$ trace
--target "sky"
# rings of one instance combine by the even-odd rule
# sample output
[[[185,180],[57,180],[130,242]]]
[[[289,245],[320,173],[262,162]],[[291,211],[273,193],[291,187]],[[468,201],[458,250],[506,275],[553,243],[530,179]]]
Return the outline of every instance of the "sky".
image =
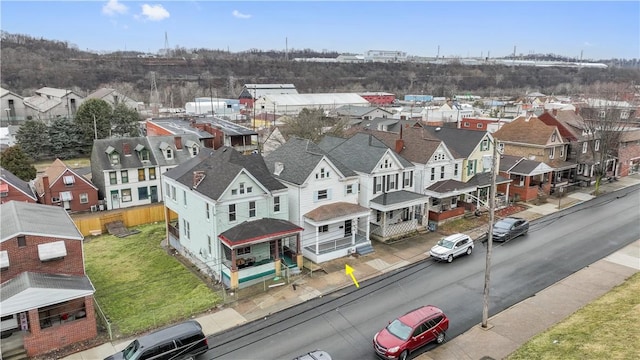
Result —
[[[0,29],[9,33],[69,42],[82,50],[106,52],[127,50],[156,53],[168,43],[169,48],[214,49],[236,52],[253,49],[266,50],[306,49],[362,54],[369,50],[386,50],[403,51],[413,56],[500,57],[515,54],[549,53],[586,60],[621,58],[627,59],[640,58],[640,1],[362,1],[138,1],[116,0],[55,1],[1,0],[0,5]]]

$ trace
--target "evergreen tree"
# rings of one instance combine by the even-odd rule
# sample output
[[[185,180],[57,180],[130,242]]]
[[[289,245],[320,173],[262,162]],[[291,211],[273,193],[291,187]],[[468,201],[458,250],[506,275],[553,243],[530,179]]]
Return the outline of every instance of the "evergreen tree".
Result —
[[[37,174],[37,169],[32,164],[33,161],[26,155],[18,145],[15,145],[4,150],[0,155],[0,164],[3,168],[17,176],[19,178],[25,181],[29,181],[35,178]]]
[[[88,99],[81,104],[75,116],[74,121],[79,130],[82,135],[83,152],[87,154],[91,151],[94,138],[100,139],[107,138],[111,135],[111,122],[112,108],[106,101],[99,99]]]
[[[38,120],[26,120],[20,127],[16,135],[17,143],[25,154],[35,160],[41,160],[50,157],[50,141],[47,126],[42,122]]]
[[[51,153],[56,157],[62,159],[67,159],[79,156],[83,154],[84,150],[82,138],[82,134],[77,126],[70,120],[66,118],[59,118],[52,123],[48,129]]]
[[[120,103],[115,106],[111,118],[112,136],[129,137],[135,137],[139,136],[139,130],[138,123],[140,119],[139,115],[136,110],[129,108],[124,103]]]

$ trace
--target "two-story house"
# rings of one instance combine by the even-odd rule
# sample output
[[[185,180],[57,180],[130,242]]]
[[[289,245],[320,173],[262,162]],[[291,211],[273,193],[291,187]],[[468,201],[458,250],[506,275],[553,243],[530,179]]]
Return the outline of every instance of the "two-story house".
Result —
[[[503,154],[521,157],[531,160],[543,162],[553,169],[551,178],[543,178],[540,189],[542,193],[548,194],[575,181],[575,170],[578,164],[567,161],[568,143],[563,138],[557,126],[550,126],[531,114],[517,118],[511,122],[502,126],[500,130],[496,131],[493,135],[499,142]]]
[[[82,96],[71,90],[46,87],[37,89],[34,96],[24,98],[23,100],[25,107],[25,116],[28,118],[39,119],[48,122],[52,121],[59,117],[63,117],[72,118],[75,114],[84,100]]]
[[[123,104],[129,108],[138,111],[143,109],[140,108],[141,103],[119,92],[118,90],[110,88],[101,88],[87,95],[86,99],[99,99],[104,101],[110,104],[114,108],[119,104]]]
[[[97,336],[97,330],[93,297],[95,290],[84,269],[83,237],[70,217],[63,208],[38,204],[14,201],[0,205],[0,264],[2,279],[0,286],[0,307],[2,322],[3,353],[11,349],[7,344],[17,344],[18,348],[22,346],[28,356],[37,356],[77,342],[88,340]],[[9,335],[17,341],[6,339]]]
[[[94,141],[91,158],[92,181],[100,191],[100,195],[109,210],[148,204],[163,201],[163,194],[161,186],[161,177],[163,173],[172,168],[195,157],[199,152],[202,145],[198,136],[194,134],[185,134],[174,136],[157,136],[126,138],[98,139]]]
[[[0,116],[3,126],[7,124],[16,124],[20,123],[26,119],[26,112],[23,97],[12,91],[0,87],[0,103],[1,109]]]
[[[66,210],[70,212],[77,212],[95,210],[98,204],[98,188],[91,182],[83,176],[71,169],[58,158],[42,173],[33,182],[39,202],[41,204],[61,206]]]
[[[0,204],[12,201],[17,201],[35,203],[37,202],[37,198],[30,185],[25,181],[19,178],[9,171],[1,167],[0,168]]]
[[[305,229],[302,234],[302,251],[304,256],[314,262],[319,263],[348,255],[361,249],[369,248],[369,220],[370,210],[358,204],[359,177],[356,173],[328,154],[311,141],[294,137],[266,156],[265,161],[269,169],[276,178],[289,188],[289,220]]]
[[[358,174],[360,186],[359,192],[359,205],[371,209],[370,224],[370,237],[382,241],[404,236],[426,226],[425,220],[428,197],[415,191],[415,165],[398,154],[372,134],[362,133],[357,133],[347,139],[329,136],[325,136],[318,145],[331,156],[345,165]]]
[[[277,180],[268,169],[262,156],[258,154],[243,155],[229,146],[216,150],[204,149],[194,158],[166,172],[163,176],[166,219],[177,219],[167,222],[167,234],[170,245],[204,272],[231,289],[243,288],[276,276],[281,276],[283,272],[296,273],[303,265],[302,248],[300,236],[303,228],[289,221],[288,188]]]

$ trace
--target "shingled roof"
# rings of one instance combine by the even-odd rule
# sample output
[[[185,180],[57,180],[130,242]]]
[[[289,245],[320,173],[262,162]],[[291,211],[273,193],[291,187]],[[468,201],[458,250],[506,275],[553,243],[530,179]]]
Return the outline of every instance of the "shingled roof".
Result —
[[[520,116],[510,123],[506,123],[497,131],[492,135],[501,141],[538,145],[547,145],[556,128],[555,126],[549,126],[535,116],[526,117],[524,116]]]

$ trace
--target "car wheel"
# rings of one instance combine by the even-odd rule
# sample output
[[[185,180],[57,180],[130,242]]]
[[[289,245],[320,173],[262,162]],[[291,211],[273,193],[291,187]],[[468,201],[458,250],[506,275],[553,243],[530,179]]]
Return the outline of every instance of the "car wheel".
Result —
[[[467,255],[471,255],[472,251],[472,247],[468,247],[466,253]]]
[[[453,261],[453,256],[451,253],[447,258],[447,262],[450,263]]]
[[[400,355],[398,359],[401,360],[406,360],[408,357],[408,350],[404,350]]]
[[[445,332],[442,332],[437,335],[436,340],[437,344],[442,344],[445,340],[446,335]]]

